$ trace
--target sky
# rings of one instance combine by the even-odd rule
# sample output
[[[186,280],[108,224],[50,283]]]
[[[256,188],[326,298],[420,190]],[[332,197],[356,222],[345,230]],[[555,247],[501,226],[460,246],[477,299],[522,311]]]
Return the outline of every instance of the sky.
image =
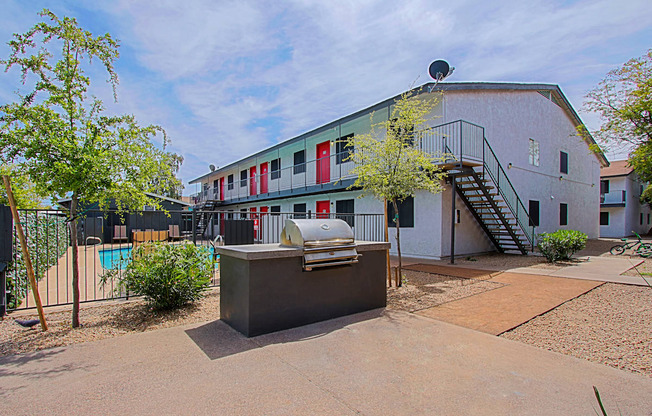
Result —
[[[105,74],[97,64],[88,71],[94,81],[92,93],[103,100],[110,114],[134,114],[140,123],[162,125],[172,142],[169,149],[185,157],[179,175],[186,185],[185,195],[199,190],[188,181],[209,172],[209,165],[221,166],[403,92],[413,85],[428,82],[427,68],[431,61],[442,58],[456,68],[449,81],[529,82],[558,84],[590,130],[599,128],[600,118],[582,110],[585,95],[611,70],[652,47],[652,2],[648,0],[594,1],[524,0],[509,1],[463,0],[444,2],[413,0],[303,1],[194,0],[174,1],[0,0],[0,57],[7,58],[12,33],[24,33],[42,18],[36,13],[47,7],[59,16],[75,17],[81,27],[97,35],[109,33],[120,41],[118,102],[114,102]],[[21,88],[18,71],[0,72],[0,104],[15,101],[15,91]],[[621,152],[606,155],[612,160],[625,157]]]

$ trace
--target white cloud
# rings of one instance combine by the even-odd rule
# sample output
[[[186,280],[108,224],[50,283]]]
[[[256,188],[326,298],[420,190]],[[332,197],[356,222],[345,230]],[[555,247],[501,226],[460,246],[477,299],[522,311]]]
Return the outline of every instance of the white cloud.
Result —
[[[154,2],[123,0],[118,2],[93,4],[98,18],[107,17],[123,44],[119,112],[134,113],[141,122],[163,124],[173,140],[173,148],[187,156],[181,174],[186,180],[207,172],[208,164],[224,165],[270,145],[400,93],[419,77],[418,84],[428,81],[426,68],[433,59],[446,59],[457,68],[450,81],[508,81],[559,83],[579,111],[585,91],[595,85],[607,71],[650,47],[641,34],[651,35],[652,2],[642,0],[565,2],[541,0],[490,2],[474,0],[440,3],[424,0],[291,1],[280,3],[256,1],[174,1]]]

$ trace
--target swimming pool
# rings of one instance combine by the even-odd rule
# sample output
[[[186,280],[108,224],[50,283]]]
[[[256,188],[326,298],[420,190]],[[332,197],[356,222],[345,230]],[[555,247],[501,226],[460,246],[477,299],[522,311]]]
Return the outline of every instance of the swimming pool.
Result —
[[[103,249],[98,252],[100,259],[101,267],[105,269],[124,269],[128,263],[131,259],[131,255],[132,247],[124,247],[126,248],[110,249]],[[213,247],[209,247],[211,255],[213,255],[214,251]],[[219,260],[219,254],[215,258]],[[216,262],[215,267],[218,267]]]

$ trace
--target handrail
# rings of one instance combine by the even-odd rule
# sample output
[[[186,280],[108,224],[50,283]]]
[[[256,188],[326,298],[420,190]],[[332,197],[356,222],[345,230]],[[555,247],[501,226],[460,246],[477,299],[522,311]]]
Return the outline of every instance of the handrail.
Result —
[[[534,227],[530,226],[530,216],[524,205],[486,138],[484,130],[482,126],[462,120],[456,120],[421,130],[420,146],[423,151],[434,154],[438,152],[452,154],[461,167],[463,161],[481,161],[484,170],[488,173],[511,212],[530,244],[534,244]]]
[[[498,169],[498,175],[494,176],[486,162],[486,157],[483,153],[483,166],[489,174],[496,185],[498,190],[519,224],[529,242],[533,247],[534,243],[534,231],[535,227],[531,225],[531,236],[528,232],[530,227],[531,219],[528,212],[509,179],[485,136],[484,143],[491,153]],[[517,206],[516,213],[515,211],[499,182],[501,171],[503,176],[516,198]],[[526,215],[527,225],[523,224],[522,217],[519,217],[518,212],[519,206],[523,210],[522,212]]]

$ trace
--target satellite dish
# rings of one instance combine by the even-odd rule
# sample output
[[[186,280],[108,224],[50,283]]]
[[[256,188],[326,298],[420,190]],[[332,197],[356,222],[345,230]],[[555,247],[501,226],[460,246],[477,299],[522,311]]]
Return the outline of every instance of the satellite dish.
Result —
[[[209,168],[211,172],[215,171],[216,167],[215,165],[211,164],[210,163]]]
[[[452,70],[447,62],[443,60],[436,60],[430,64],[429,69],[429,73],[430,77],[431,77],[437,81],[441,81],[450,74]]]

